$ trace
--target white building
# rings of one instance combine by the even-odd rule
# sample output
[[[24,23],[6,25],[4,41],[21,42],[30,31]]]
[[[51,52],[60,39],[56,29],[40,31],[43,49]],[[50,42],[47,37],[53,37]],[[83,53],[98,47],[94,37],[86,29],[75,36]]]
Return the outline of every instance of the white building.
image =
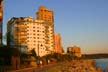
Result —
[[[31,17],[23,17],[19,18],[13,18],[9,20],[11,21],[8,21],[8,26],[10,26],[6,28],[8,28],[8,35],[12,35],[7,37],[11,37],[12,38],[8,38],[8,42],[7,44],[11,46],[15,46],[19,47],[19,50],[20,48],[23,52],[25,51],[29,52],[30,51],[33,49],[35,49],[37,55],[42,56],[46,55],[47,54],[51,53],[53,42],[51,42],[52,38],[52,33],[51,35],[52,30],[48,24],[43,20],[38,20],[34,19]],[[24,49],[24,45],[26,48],[27,49]]]
[[[42,56],[43,56],[49,53],[46,48],[48,45],[46,43],[46,32],[45,34],[46,26],[47,24],[42,20],[36,20],[31,17],[29,17],[24,20],[26,20],[25,24],[27,25],[27,45],[28,51],[32,50],[34,48],[37,54],[37,55]]]
[[[37,13],[35,14],[37,14],[37,18],[35,19],[34,19],[31,17],[22,17],[16,18],[14,17],[8,21],[7,34],[7,44],[13,47],[14,45],[17,48],[22,49],[20,50],[27,51],[25,50],[29,51],[33,49],[35,49],[35,50],[37,54],[37,55],[42,56],[43,56],[52,52],[54,47],[54,24],[53,11],[48,9],[44,6],[40,6]]]

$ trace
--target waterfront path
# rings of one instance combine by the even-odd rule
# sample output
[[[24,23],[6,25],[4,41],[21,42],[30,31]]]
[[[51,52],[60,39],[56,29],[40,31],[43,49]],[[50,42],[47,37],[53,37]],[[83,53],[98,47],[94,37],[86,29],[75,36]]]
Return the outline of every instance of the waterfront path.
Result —
[[[75,60],[67,61],[66,63],[66,60],[63,64],[62,62],[62,65],[48,70],[47,72],[103,72],[102,69],[103,68],[99,68],[95,67],[95,61],[91,59],[83,59],[81,60]]]
[[[103,68],[99,68],[95,67],[95,61],[91,59],[85,59],[81,60],[76,60],[66,61],[58,63],[49,64],[42,67],[36,67],[38,68],[35,67],[23,69],[14,71],[9,71],[12,72],[103,72],[102,69]]]
[[[51,63],[53,64],[49,64],[41,67],[34,67],[22,69],[18,70],[10,71],[7,72],[47,72],[47,70],[58,66],[61,66],[61,63]]]

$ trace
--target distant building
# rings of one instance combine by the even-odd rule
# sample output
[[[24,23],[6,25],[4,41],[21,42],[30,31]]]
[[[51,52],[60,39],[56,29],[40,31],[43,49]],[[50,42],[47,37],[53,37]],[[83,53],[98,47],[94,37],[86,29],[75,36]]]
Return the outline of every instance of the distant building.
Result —
[[[62,54],[63,50],[61,44],[61,38],[60,34],[54,34],[54,51],[55,53],[59,53]]]
[[[48,9],[44,6],[40,6],[37,13],[36,12],[37,18],[37,20],[44,20],[47,24],[46,31],[45,29],[46,37],[46,43],[48,46],[47,45],[47,50],[53,51],[54,45],[54,36],[53,38],[54,34],[54,24],[53,11]]]
[[[77,57],[81,57],[81,51],[80,47],[76,46],[72,46],[74,47],[68,47],[67,49],[67,53],[69,53]]]
[[[3,0],[0,0],[0,44],[2,44],[2,26],[3,14]]]

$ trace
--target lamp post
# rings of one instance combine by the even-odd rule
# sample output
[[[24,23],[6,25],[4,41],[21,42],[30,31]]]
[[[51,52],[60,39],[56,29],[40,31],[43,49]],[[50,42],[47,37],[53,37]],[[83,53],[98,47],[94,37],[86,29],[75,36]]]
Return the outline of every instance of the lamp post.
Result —
[[[39,53],[39,43],[38,46],[38,58],[40,56]],[[40,46],[42,47],[42,43]]]
[[[39,57],[40,57],[39,52],[39,43],[38,45],[38,55],[37,64],[39,65],[40,64],[40,60]],[[42,47],[42,44],[41,45]]]
[[[38,45],[38,58],[39,56],[39,43]]]

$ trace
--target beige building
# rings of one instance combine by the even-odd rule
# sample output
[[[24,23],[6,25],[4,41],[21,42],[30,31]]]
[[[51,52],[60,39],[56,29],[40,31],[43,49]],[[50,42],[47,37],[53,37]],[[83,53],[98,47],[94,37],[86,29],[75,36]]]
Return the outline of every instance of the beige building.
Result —
[[[53,51],[54,45],[54,36],[53,38],[54,32],[54,22],[53,15],[53,11],[48,9],[44,6],[40,6],[37,13],[36,12],[37,18],[37,20],[44,20],[47,24],[45,32],[46,34],[46,43],[48,46],[47,45],[47,50],[52,51]]]
[[[54,47],[54,39],[53,35],[54,31],[53,22],[53,11],[49,10],[42,6],[41,7],[40,5],[39,10],[37,13],[37,19],[33,19],[31,16],[27,17],[22,17],[16,18],[14,17],[9,20],[7,24],[8,24],[7,29],[7,41],[8,47],[10,44],[10,46],[18,48],[23,52],[28,52],[33,49],[35,49],[35,50],[37,54],[37,55],[42,56],[43,56],[52,52]],[[45,19],[44,17],[45,15]]]
[[[81,51],[80,47],[76,46],[71,46],[73,47],[68,47],[67,50],[67,52],[72,54],[77,57],[81,57]]]
[[[46,43],[46,32],[45,34],[46,27],[47,25],[45,21],[41,20],[37,20],[32,18],[33,17],[29,17],[24,20],[28,20],[24,23],[27,25],[27,45],[28,51],[32,50],[34,48],[37,54],[37,55],[41,56],[45,56],[43,55],[49,54],[49,50],[48,52],[46,47],[49,45]]]
[[[45,32],[47,24],[46,22],[42,20],[38,20],[34,19],[31,17],[22,17],[18,18],[13,18],[8,21],[7,34],[7,42],[8,46],[15,47],[19,49],[20,50],[22,51],[20,52],[28,52],[32,50],[32,49],[36,49],[35,50],[37,54],[37,55],[42,56],[43,56],[50,53],[51,52],[47,50],[47,46],[49,46],[46,42],[46,34]],[[49,33],[49,30],[48,31]]]
[[[60,34],[54,34],[54,51],[55,53],[59,53],[62,54],[63,50],[61,44],[61,38]]]

